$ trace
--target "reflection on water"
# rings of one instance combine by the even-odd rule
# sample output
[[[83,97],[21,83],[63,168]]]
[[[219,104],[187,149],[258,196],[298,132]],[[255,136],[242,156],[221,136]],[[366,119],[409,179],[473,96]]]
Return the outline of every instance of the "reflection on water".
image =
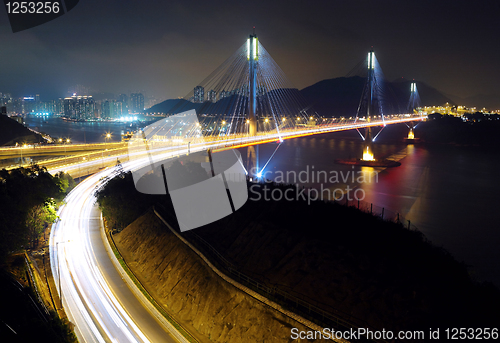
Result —
[[[285,141],[266,168],[268,178],[273,179],[282,171],[292,171],[297,175],[301,173],[310,175],[312,170],[343,173],[355,172],[363,174],[379,172],[378,179],[365,178],[363,183],[353,182],[349,177],[334,184],[331,179],[326,183],[310,179],[300,185],[322,189],[328,188],[332,190],[348,186],[362,188],[366,196],[365,200],[393,212],[400,213],[408,219],[434,243],[447,249],[458,259],[473,267],[477,278],[491,280],[500,286],[500,271],[497,266],[500,256],[500,231],[497,226],[500,221],[497,198],[500,193],[500,184],[497,180],[497,172],[500,168],[500,159],[485,152],[449,146],[436,147],[393,144],[374,144],[375,157],[382,158],[404,151],[406,155],[401,161],[402,165],[396,168],[388,168],[354,167],[332,163],[337,158],[359,157],[363,148],[363,142],[348,133],[335,133],[312,137],[307,137]],[[275,149],[275,144],[266,144],[259,147],[260,165],[263,166]]]
[[[75,143],[94,143],[105,142],[105,134],[110,132],[111,136],[108,141],[121,141],[121,135],[133,129],[130,124],[107,122],[71,122],[65,121],[58,117],[39,117],[29,116],[25,118],[26,126],[39,132],[45,133],[54,138],[68,138]]]

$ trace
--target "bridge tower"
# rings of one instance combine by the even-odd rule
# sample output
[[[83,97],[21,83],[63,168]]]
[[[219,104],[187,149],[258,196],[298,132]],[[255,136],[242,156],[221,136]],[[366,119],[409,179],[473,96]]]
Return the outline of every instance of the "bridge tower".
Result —
[[[367,75],[367,117],[366,119],[368,123],[371,122],[371,116],[375,114],[373,106],[375,75],[374,76],[375,68],[375,56],[372,48],[368,54],[367,63],[368,72]],[[372,147],[372,130],[370,126],[365,129],[365,142],[367,142],[363,152],[362,161],[373,161],[374,159]]]
[[[410,86],[410,97],[407,109],[408,114],[412,114],[417,111],[416,110],[419,105],[420,107],[420,99],[417,88],[416,82],[412,82]],[[415,127],[414,122],[410,122],[408,126],[409,130],[407,141],[412,142],[415,140],[414,129]]]
[[[256,117],[257,105],[257,62],[259,57],[258,44],[258,40],[254,27],[254,31],[252,35],[250,35],[247,41],[247,55],[249,71],[249,111],[248,115],[249,125],[249,135],[254,137],[257,133],[257,121]]]

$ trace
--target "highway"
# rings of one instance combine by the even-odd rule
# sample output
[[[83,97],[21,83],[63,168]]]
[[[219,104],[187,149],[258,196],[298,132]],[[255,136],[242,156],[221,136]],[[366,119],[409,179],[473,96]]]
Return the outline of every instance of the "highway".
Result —
[[[113,169],[107,169],[84,180],[68,195],[66,204],[59,211],[60,220],[52,226],[50,250],[52,268],[57,287],[61,285],[64,308],[70,321],[75,324],[75,331],[80,342],[177,342],[167,330],[143,304],[139,301],[115,268],[107,253],[101,235],[101,216],[92,193],[100,178],[112,174]]]
[[[78,184],[66,198],[66,204],[61,207],[58,212],[60,219],[53,225],[50,240],[51,267],[58,290],[62,291],[63,306],[70,320],[75,326],[75,332],[80,342],[180,342],[179,334],[160,319],[160,315],[137,297],[117,270],[107,252],[101,234],[101,215],[95,204],[94,190],[103,184],[103,178],[115,176],[116,167],[109,167],[98,172]],[[276,133],[253,137],[243,136],[229,139],[225,137],[191,145],[190,152],[201,151],[210,148],[230,148],[320,133],[341,130],[343,128],[319,127],[321,128],[297,130],[280,134]],[[153,149],[150,153],[155,163],[188,152],[186,145]],[[121,164],[125,171],[137,169],[151,162],[148,156],[136,158]],[[50,169],[51,174],[62,170],[70,173],[82,166],[102,165],[103,161],[98,160]],[[370,125],[380,125],[380,123],[360,123],[348,128],[362,127]],[[420,120],[404,118],[398,121]],[[116,161],[117,156],[111,156],[109,160]]]

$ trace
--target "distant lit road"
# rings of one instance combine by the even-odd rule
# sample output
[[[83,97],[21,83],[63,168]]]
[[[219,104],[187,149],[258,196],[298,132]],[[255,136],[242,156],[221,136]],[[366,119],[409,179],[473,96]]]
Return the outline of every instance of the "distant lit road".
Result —
[[[100,213],[95,204],[94,189],[103,183],[102,178],[114,176],[115,168],[111,167],[103,170],[85,179],[66,197],[66,204],[59,211],[60,220],[53,226],[50,242],[51,266],[57,287],[61,285],[64,308],[71,322],[75,324],[75,330],[80,342],[176,342],[176,333],[170,334],[165,327],[143,305],[135,296],[115,268],[106,251],[100,232]],[[343,125],[336,128],[330,127],[304,128],[278,134],[274,133],[252,137],[243,136],[223,137],[214,137],[208,141],[190,146],[190,152],[205,150],[209,148],[222,148],[237,147],[327,132],[331,132],[382,124],[372,122]],[[187,146],[158,148],[151,151],[155,162],[187,153]],[[70,172],[76,169],[106,162],[106,158],[101,161],[87,161],[79,164],[50,169],[52,173],[63,171]],[[122,164],[124,171],[142,167],[150,162],[149,157],[136,156],[139,158]],[[389,123],[424,119],[423,118],[399,118]],[[113,161],[118,157],[112,156]]]

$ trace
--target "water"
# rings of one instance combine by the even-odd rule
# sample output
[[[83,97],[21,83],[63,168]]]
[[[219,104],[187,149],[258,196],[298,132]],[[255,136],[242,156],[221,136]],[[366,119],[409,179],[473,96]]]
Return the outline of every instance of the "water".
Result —
[[[102,143],[106,141],[105,137],[106,133],[111,133],[111,137],[107,141],[121,141],[121,135],[133,129],[130,124],[107,122],[71,122],[65,121],[58,117],[51,116],[47,117],[39,117],[29,116],[25,118],[25,125],[39,132],[45,133],[56,139],[61,138],[65,139],[69,138],[72,143]]]
[[[400,213],[421,231],[436,245],[444,247],[458,260],[466,263],[476,279],[492,281],[500,287],[500,271],[498,267],[500,260],[500,213],[497,200],[500,193],[500,184],[497,179],[500,168],[499,154],[493,157],[491,152],[483,152],[476,149],[448,146],[406,145],[399,143],[374,144],[375,157],[387,157],[402,151],[406,154],[400,167],[383,169],[384,168],[355,167],[335,164],[333,159],[340,158],[359,157],[364,146],[356,131],[327,134],[285,141],[266,168],[268,178],[275,179],[281,175],[281,171],[293,171],[298,175],[302,170],[302,176],[309,175],[309,182],[297,182],[307,187],[337,189],[343,188],[346,184],[363,189],[366,201],[392,212]],[[325,171],[331,174],[352,173],[364,175],[380,171],[378,178],[359,183],[350,181],[333,183],[328,179],[312,180],[313,171]],[[260,167],[264,165],[276,147],[275,143],[259,147]],[[389,130],[383,134],[389,137],[398,130]],[[242,149],[242,155],[246,161],[247,153],[246,149]],[[289,177],[289,181],[293,183],[293,178]]]
[[[307,187],[344,190],[346,186],[357,187],[364,190],[365,200],[389,211],[398,212],[407,218],[435,244],[444,247],[458,259],[471,266],[478,279],[494,281],[500,287],[500,270],[497,265],[500,260],[500,213],[497,199],[500,189],[497,172],[500,168],[500,156],[474,149],[445,146],[407,146],[398,142],[407,132],[404,125],[394,125],[387,128],[380,136],[381,143],[374,144],[375,156],[379,158],[396,154],[403,150],[406,155],[400,167],[385,169],[386,170],[335,164],[333,160],[340,158],[359,157],[363,148],[363,143],[355,131],[341,132],[287,140],[280,147],[266,168],[268,178],[275,179],[282,174],[281,181],[296,182]],[[76,123],[66,122],[58,118],[26,118],[27,126],[57,137],[68,137],[74,142],[104,142],[104,133],[111,132],[113,141],[120,141],[120,136],[127,128],[123,124],[103,123]],[[266,144],[259,147],[260,168],[265,164],[278,144]],[[379,170],[378,178],[359,183],[341,179],[342,176],[363,175],[371,175]],[[327,173],[327,178],[322,177],[313,179],[321,171]],[[247,148],[240,150],[246,164]],[[331,177],[335,172],[340,178],[336,182]],[[297,180],[301,175],[303,180]]]

